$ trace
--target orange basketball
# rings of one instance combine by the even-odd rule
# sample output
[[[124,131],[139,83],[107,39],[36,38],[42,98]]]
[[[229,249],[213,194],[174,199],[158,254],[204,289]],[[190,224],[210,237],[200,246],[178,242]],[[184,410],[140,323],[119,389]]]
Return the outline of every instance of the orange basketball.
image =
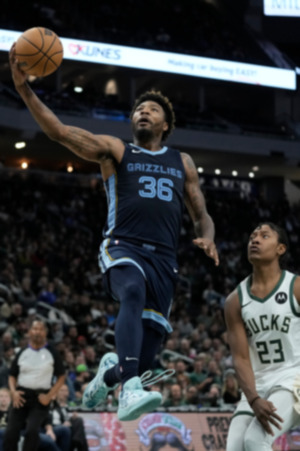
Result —
[[[38,77],[44,77],[52,73],[57,70],[61,63],[63,58],[63,46],[57,34],[51,30],[41,27],[35,27],[27,30],[20,36],[16,42],[16,57],[21,70],[30,75],[34,75]]]

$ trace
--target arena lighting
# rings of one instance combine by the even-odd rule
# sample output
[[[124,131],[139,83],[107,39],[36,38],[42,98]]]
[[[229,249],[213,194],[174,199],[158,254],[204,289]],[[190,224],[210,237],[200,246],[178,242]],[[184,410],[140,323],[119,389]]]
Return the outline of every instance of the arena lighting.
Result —
[[[254,172],[249,172],[248,176],[250,177],[248,178],[254,178],[255,176]]]
[[[33,75],[28,75],[28,79],[27,77],[28,82],[32,83],[33,82],[37,79],[37,77]]]
[[[238,172],[235,170],[232,171],[232,176],[236,177],[237,175],[238,177]]]
[[[67,168],[67,172],[69,173],[72,173],[74,170],[73,165],[69,164],[68,163],[66,170]]]
[[[15,148],[19,150],[20,149],[22,149],[26,147],[26,142],[22,141],[18,142],[17,141],[14,145]]]
[[[198,173],[203,173],[204,171],[203,167],[198,167],[197,169]]]
[[[296,90],[296,74],[295,70],[272,67],[197,56],[125,46],[99,42],[74,39],[60,37],[64,48],[64,60],[70,59],[71,60],[110,65],[176,74],[241,83],[285,89]],[[17,31],[0,29],[0,50],[9,51],[12,45],[23,32]]]
[[[24,160],[21,164],[21,168],[24,170],[28,169],[28,165],[29,166],[27,162],[25,161]]]
[[[73,90],[74,90],[74,92],[78,93],[82,93],[83,91],[83,87],[79,86],[75,86]]]
[[[259,166],[253,166],[252,169],[252,171],[256,172],[259,171]]]
[[[216,170],[214,171],[216,175],[220,175],[221,174],[221,170],[217,168],[218,169],[214,169]]]

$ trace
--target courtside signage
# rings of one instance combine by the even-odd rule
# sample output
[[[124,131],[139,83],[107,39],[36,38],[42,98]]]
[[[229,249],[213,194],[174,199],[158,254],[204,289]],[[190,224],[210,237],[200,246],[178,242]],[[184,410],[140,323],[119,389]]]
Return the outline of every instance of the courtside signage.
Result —
[[[264,13],[265,15],[274,16],[281,16],[300,17],[300,0],[264,0]]]
[[[296,74],[294,70],[290,69],[284,69],[230,61],[167,52],[150,50],[139,48],[96,42],[65,38],[60,38],[64,48],[64,59],[93,63],[104,64],[184,75],[219,80],[257,85],[294,90],[296,89]],[[12,44],[20,36],[21,32],[12,31],[0,29],[0,50],[9,51]]]

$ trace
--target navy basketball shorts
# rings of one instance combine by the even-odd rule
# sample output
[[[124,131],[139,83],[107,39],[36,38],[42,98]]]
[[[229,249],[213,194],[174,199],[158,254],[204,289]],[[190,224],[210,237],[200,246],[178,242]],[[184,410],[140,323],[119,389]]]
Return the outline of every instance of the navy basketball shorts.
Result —
[[[178,277],[178,265],[176,259],[158,249],[154,246],[144,243],[139,244],[117,239],[105,239],[100,247],[99,258],[99,265],[103,274],[105,284],[108,289],[109,294],[113,295],[109,289],[108,276],[109,269],[115,266],[128,265],[133,265],[142,273],[146,282],[146,304],[142,315],[143,319],[147,320],[155,329],[167,331],[168,333],[172,332],[172,328],[168,321],[169,315],[171,310],[176,284]]]

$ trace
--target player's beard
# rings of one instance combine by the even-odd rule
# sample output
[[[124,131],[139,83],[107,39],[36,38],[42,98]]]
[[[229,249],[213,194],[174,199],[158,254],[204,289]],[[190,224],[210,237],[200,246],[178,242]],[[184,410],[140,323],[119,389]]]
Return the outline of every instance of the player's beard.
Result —
[[[153,138],[153,132],[151,129],[147,128],[136,128],[134,125],[133,128],[133,133],[136,138],[139,142],[146,142],[144,143],[151,141]]]

